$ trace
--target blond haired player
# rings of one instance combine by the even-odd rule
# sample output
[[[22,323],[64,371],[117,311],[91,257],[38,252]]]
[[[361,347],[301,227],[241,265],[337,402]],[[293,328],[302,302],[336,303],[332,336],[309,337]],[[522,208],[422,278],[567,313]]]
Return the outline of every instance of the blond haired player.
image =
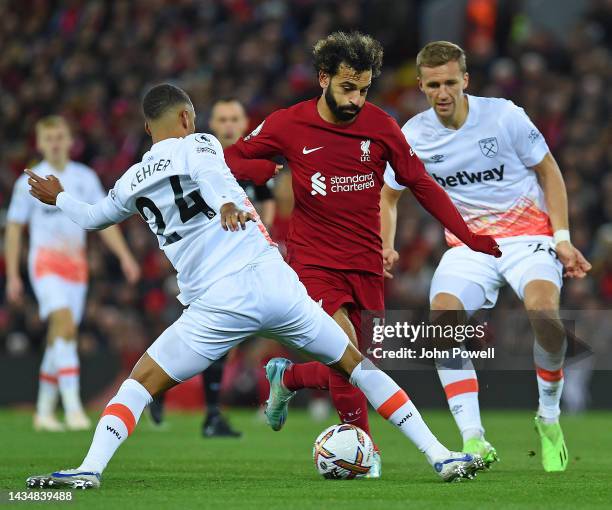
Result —
[[[6,239],[7,283],[6,293],[9,303],[20,304],[23,296],[23,285],[19,270],[19,256],[23,229],[27,224],[30,237],[28,263],[29,275],[39,306],[41,319],[48,319],[47,342],[39,373],[39,387],[34,425],[37,430],[62,431],[65,426],[56,419],[54,412],[60,394],[64,409],[67,429],[88,429],[90,423],[82,408],[79,392],[79,360],[77,352],[77,328],[82,316],[86,297],[88,272],[85,248],[86,235],[84,230],[76,225],[59,209],[42,204],[30,195],[26,176],[22,175],[16,182],[7,215]],[[55,175],[64,187],[87,202],[94,202],[104,197],[104,192],[94,170],[68,159],[72,138],[67,121],[58,115],[41,119],[36,126],[37,148],[44,158],[34,169],[42,175]],[[139,278],[139,268],[127,247],[118,227],[114,226],[101,232],[102,239],[119,259],[126,278],[132,283]]]
[[[459,310],[470,312],[494,306],[500,288],[508,283],[524,303],[535,335],[534,355],[539,393],[539,406],[535,421],[541,440],[543,468],[547,471],[564,471],[567,465],[567,451],[559,421],[566,338],[559,316],[559,295],[563,277],[584,277],[591,266],[570,241],[566,190],[561,173],[542,136],[522,109],[508,100],[464,95],[469,80],[463,50],[455,44],[439,41],[427,44],[417,55],[418,82],[431,107],[408,121],[402,131],[430,174],[448,193],[472,231],[493,236],[502,248],[503,256],[496,259],[473,252],[447,231],[446,238],[450,248],[444,255],[432,279],[430,294],[431,309],[436,311]],[[463,436],[465,451],[481,454],[487,463],[497,460],[496,451],[484,438],[478,403],[478,384],[472,362],[463,360],[463,367],[438,365],[438,372],[456,422]],[[382,232],[385,264],[388,272],[397,258],[393,245],[398,200],[404,187],[395,181],[392,169],[388,166],[382,196]]]

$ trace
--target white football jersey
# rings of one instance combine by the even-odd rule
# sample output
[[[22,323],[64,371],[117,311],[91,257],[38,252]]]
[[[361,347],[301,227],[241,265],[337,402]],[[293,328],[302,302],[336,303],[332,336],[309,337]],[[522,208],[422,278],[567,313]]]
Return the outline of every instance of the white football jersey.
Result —
[[[58,208],[44,204],[29,194],[28,175],[23,174],[16,181],[7,215],[7,221],[29,225],[29,263],[30,273],[33,278],[39,278],[49,275],[58,275],[70,281],[84,283],[87,279],[87,267],[85,251],[87,233]],[[91,168],[79,163],[70,161],[63,171],[58,171],[45,161],[32,168],[35,173],[44,177],[51,174],[57,177],[66,191],[86,202],[93,203],[103,198],[105,194],[97,175]]]
[[[423,163],[427,171],[449,195],[473,233],[491,235],[497,238],[536,235],[553,235],[542,190],[532,167],[540,163],[549,150],[544,138],[522,109],[509,100],[468,95],[469,111],[465,123],[457,130],[446,128],[441,124],[432,108],[413,117],[401,128],[407,140]],[[405,188],[395,181],[393,170],[388,166],[385,173],[385,183],[394,189],[401,190]],[[463,244],[447,230],[446,238],[449,245],[454,246]]]
[[[171,138],[155,143],[139,163],[132,166],[117,182],[106,198],[86,213],[97,219],[91,221],[98,229],[105,224],[117,223],[136,213],[141,215],[157,238],[159,245],[176,270],[180,294],[177,298],[186,305],[200,296],[214,282],[241,269],[258,257],[268,254],[280,258],[278,251],[258,217],[256,223],[248,222],[245,231],[232,232],[223,230],[220,222],[219,209],[224,203],[233,202],[243,209],[256,214],[254,209],[243,190],[237,183],[225,162],[221,145],[213,135],[197,133],[183,138]],[[70,199],[60,194],[56,203],[78,221],[79,206],[69,203]]]

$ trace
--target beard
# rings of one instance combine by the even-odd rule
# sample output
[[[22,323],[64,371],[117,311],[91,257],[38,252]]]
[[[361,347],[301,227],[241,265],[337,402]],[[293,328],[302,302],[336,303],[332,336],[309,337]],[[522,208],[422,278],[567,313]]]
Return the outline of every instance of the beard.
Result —
[[[361,108],[351,104],[351,105],[340,106],[336,101],[331,91],[331,87],[328,87],[325,92],[324,97],[327,104],[329,108],[337,120],[344,122],[353,120],[359,113]]]

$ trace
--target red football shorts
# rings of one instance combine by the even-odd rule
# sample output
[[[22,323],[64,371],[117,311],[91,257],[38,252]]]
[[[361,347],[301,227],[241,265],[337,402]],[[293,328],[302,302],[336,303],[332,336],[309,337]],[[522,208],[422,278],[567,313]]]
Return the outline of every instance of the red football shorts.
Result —
[[[384,281],[382,276],[359,271],[348,271],[303,265],[292,261],[290,264],[307,290],[310,297],[322,306],[325,312],[332,316],[340,308],[344,306],[348,311],[350,320],[355,328],[361,349],[366,349],[370,345],[371,337],[365,345],[362,338],[368,334],[361,329],[367,327],[362,321],[362,314],[367,311],[367,317],[384,317]]]

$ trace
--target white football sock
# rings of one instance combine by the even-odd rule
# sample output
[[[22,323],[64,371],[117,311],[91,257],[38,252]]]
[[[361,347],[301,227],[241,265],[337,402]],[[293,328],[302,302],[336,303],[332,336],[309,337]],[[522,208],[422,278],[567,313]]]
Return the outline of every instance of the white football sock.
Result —
[[[449,457],[449,451],[437,439],[427,426],[418,411],[405,392],[386,374],[377,368],[369,360],[364,359],[353,371],[350,377],[350,382],[362,391],[370,403],[380,415],[394,425],[415,444],[418,449],[425,454],[431,465],[440,458]]]
[[[54,413],[57,403],[59,394],[58,389],[58,385],[57,370],[55,366],[53,351],[52,347],[47,346],[42,359],[39,371],[39,384],[36,411],[39,416],[49,416]]]
[[[79,383],[80,367],[77,349],[77,342],[74,340],[68,340],[58,337],[55,341],[53,346],[55,367],[57,368],[58,384],[63,406],[65,413],[82,412],[83,410],[79,392],[80,387]]]
[[[436,360],[436,366],[439,378],[444,389],[450,410],[461,433],[464,442],[472,438],[484,438],[484,430],[481,420],[478,397],[478,382],[472,361],[468,359],[459,358],[447,360]],[[466,349],[462,344],[461,348]]]
[[[564,381],[562,366],[563,367],[567,345],[566,339],[558,352],[550,353],[540,346],[536,339],[533,350],[537,377],[539,396],[539,402],[538,415],[547,423],[553,423],[557,422],[560,415],[560,403]]]
[[[114,398],[109,402],[96,427],[92,443],[86,456],[78,470],[102,473],[117,449],[133,431],[140,417],[145,406],[152,402],[152,398],[148,391],[140,383],[133,379],[127,379],[122,385]]]

